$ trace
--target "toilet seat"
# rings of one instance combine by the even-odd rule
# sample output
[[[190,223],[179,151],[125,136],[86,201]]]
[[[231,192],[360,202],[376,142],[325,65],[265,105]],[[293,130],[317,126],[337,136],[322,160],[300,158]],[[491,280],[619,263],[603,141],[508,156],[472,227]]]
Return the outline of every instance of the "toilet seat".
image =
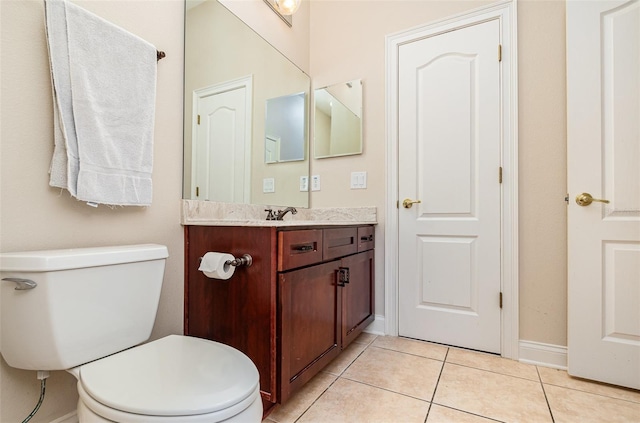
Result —
[[[188,336],[172,335],[84,365],[79,368],[78,390],[81,402],[98,415],[113,421],[179,421],[184,422],[221,421],[238,414],[256,402],[261,406],[258,371],[252,361],[242,353],[224,344]]]

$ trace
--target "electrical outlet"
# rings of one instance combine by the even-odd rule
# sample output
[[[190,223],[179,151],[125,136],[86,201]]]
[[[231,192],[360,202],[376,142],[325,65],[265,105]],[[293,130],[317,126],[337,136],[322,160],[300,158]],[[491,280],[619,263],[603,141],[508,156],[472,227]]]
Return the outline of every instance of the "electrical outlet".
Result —
[[[275,191],[275,182],[274,178],[264,178],[263,181],[263,193],[274,193]]]
[[[311,178],[311,190],[314,191],[320,191],[320,175],[313,175]]]
[[[350,184],[351,189],[366,189],[367,185],[367,172],[352,172],[351,175],[351,186]]]
[[[309,186],[308,182],[309,182],[308,176],[301,176],[300,179],[300,185],[299,190],[302,192],[306,192],[309,190]]]

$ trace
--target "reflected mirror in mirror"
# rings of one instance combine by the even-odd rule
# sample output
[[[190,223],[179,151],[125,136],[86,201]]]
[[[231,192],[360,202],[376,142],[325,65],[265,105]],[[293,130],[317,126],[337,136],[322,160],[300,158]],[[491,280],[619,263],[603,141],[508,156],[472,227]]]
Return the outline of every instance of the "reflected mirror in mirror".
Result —
[[[316,159],[340,156],[362,154],[362,80],[354,80],[314,90],[314,155]]]
[[[265,163],[276,163],[294,161],[300,161],[305,159],[305,123],[306,109],[305,92],[301,93],[269,99],[266,102],[265,145]]]
[[[209,201],[303,207],[309,207],[309,191],[300,191],[300,178],[309,176],[307,110],[303,104],[310,93],[310,78],[287,58],[216,0],[186,0],[185,31],[184,173],[183,198]],[[266,148],[273,147],[265,142],[266,128],[267,100],[287,97],[295,94],[301,97],[304,108],[288,115],[289,120],[286,124],[296,129],[297,135],[295,152],[284,147],[281,139],[277,167],[265,162]]]

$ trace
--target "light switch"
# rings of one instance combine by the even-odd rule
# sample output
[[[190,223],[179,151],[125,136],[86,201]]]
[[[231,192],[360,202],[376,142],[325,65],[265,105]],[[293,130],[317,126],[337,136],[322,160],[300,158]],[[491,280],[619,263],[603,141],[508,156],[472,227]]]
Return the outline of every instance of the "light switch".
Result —
[[[275,182],[274,178],[264,178],[263,181],[263,193],[274,193],[275,191]]]
[[[314,191],[320,191],[320,175],[313,175],[311,178],[311,190]]]
[[[351,175],[351,189],[366,189],[367,185],[367,172],[352,172]]]
[[[301,176],[300,179],[300,186],[299,190],[302,192],[305,192],[309,190],[308,185],[309,179],[308,181],[308,176]]]

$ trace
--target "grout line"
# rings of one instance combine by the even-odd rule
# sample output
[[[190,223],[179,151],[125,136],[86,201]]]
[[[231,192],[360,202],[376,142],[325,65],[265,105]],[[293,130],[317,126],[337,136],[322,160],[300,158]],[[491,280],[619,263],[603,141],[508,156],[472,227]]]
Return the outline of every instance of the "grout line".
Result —
[[[436,382],[429,405],[426,417],[425,418],[425,423],[426,423],[430,413],[435,397],[444,368],[444,367],[447,362],[447,358],[450,350],[451,349],[447,347],[440,371],[437,379]]]
[[[543,382],[543,385],[548,385],[559,388],[583,393],[585,394],[594,395],[609,399],[628,402],[632,404],[640,404],[640,401],[636,401],[632,399],[623,398],[614,394],[601,393],[588,390],[584,388],[578,387],[567,386],[557,382]],[[591,384],[620,389],[628,389],[623,387],[622,387],[599,382],[576,378],[583,381]]]
[[[502,420],[499,420],[495,418],[490,417],[479,414],[474,413],[460,409],[453,407],[435,403],[435,405],[452,410],[466,414],[482,418],[488,420],[502,423],[506,423]]]
[[[546,391],[538,368],[536,365],[536,371],[538,375],[538,377],[543,393],[552,421],[552,423],[555,423],[555,419],[547,396]]]
[[[327,388],[322,391],[311,403],[294,421],[294,423],[298,422],[309,410],[324,394],[326,392],[331,388],[339,378],[340,377],[336,377],[336,379],[327,386]]]
[[[336,375],[328,372],[324,372],[325,373],[336,377],[327,387],[327,388],[322,391],[311,403],[294,421],[294,423],[299,421],[309,410],[324,394],[326,392],[337,382],[351,365],[370,347],[373,341],[367,344],[359,343],[361,345],[365,345],[365,347],[344,369],[340,374]],[[323,371],[320,371],[318,374],[322,373]],[[378,337],[376,336],[374,340]],[[346,378],[344,379],[351,380]]]
[[[371,345],[371,347],[383,350],[412,356],[436,361],[444,362],[446,358],[446,352],[445,354],[445,358],[443,359],[435,358],[404,351],[399,350],[375,345]]]
[[[453,362],[446,362],[449,364],[472,369],[491,373],[504,376],[515,378],[526,381],[533,382],[533,383],[537,382],[536,380],[524,377],[493,370],[472,365],[464,364]],[[538,380],[540,377],[538,374]],[[537,367],[536,370],[537,372]]]
[[[355,383],[370,387],[379,390],[388,392],[394,394],[424,402],[430,404],[430,402],[424,398],[420,398],[404,393],[402,393],[386,388],[364,382],[346,377],[340,377],[343,379]]]

